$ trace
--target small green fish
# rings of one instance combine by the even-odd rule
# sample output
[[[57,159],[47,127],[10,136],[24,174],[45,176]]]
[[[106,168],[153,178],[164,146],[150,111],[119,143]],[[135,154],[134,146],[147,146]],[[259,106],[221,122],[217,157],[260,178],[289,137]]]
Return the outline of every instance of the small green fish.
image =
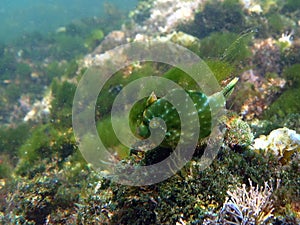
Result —
[[[138,124],[137,133],[140,137],[144,138],[148,138],[150,135],[150,128],[154,129],[162,129],[165,133],[165,137],[160,146],[170,148],[176,146],[180,138],[181,132],[181,122],[178,111],[176,109],[169,101],[164,98],[157,98],[153,92],[146,102],[146,106],[143,112],[141,117],[140,124]],[[198,114],[199,121],[193,121],[192,119],[188,121],[191,127],[200,122],[200,127],[199,138],[198,140],[206,137],[210,135],[212,124],[212,113],[211,109],[210,104],[219,104],[217,98],[215,94],[209,97],[202,93],[197,91],[189,90],[186,93],[186,98],[190,98],[193,102]],[[234,78],[220,93],[226,98],[232,93],[234,87],[238,80],[238,78]],[[179,109],[183,109],[183,112],[188,116],[196,112],[181,103],[178,107]],[[175,99],[177,94],[182,91],[178,89],[174,89],[169,92],[168,96]],[[162,127],[160,123],[156,122],[158,120],[153,120],[153,118],[158,118],[162,119],[165,123],[166,127]],[[184,135],[193,138],[193,133]],[[190,132],[187,129],[186,133]]]

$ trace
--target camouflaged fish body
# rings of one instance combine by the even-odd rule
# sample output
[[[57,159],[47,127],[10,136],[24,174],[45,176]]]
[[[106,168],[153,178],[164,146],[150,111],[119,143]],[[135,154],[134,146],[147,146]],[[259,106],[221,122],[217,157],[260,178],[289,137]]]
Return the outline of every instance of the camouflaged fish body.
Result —
[[[212,125],[212,115],[211,104],[224,104],[217,107],[223,107],[225,103],[223,99],[229,96],[238,80],[236,77],[220,92],[208,97],[203,93],[196,91],[187,90],[185,98],[190,98],[193,102],[195,108],[190,108],[182,103],[186,100],[182,100],[177,106],[175,102],[173,106],[165,97],[158,98],[152,93],[150,97],[148,98],[147,103],[142,115],[142,121],[138,127],[137,134],[143,138],[148,138],[150,135],[150,128],[157,129],[162,129],[165,133],[165,137],[160,146],[167,147],[175,147],[179,140],[181,133],[181,126],[180,113],[185,113],[188,119],[190,115],[194,114],[196,108],[198,115],[198,120],[196,121],[193,116],[188,120],[188,124],[185,128],[185,138],[194,138],[194,133],[188,128],[200,124],[199,139],[207,137],[210,134]],[[168,92],[169,99],[171,98],[176,99],[176,95],[183,90],[175,89]],[[165,128],[154,122],[153,118],[160,118],[165,122],[166,126]],[[223,96],[221,102],[217,99],[220,94]],[[175,109],[179,109],[179,112]]]

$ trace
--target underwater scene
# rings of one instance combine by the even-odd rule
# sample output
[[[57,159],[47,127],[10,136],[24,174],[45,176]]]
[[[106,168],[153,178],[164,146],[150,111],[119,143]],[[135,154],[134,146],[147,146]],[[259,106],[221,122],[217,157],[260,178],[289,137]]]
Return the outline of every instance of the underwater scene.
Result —
[[[111,1],[81,0],[10,1],[1,0],[0,45],[0,224],[59,224],[198,225],[300,225],[300,0],[115,0]]]

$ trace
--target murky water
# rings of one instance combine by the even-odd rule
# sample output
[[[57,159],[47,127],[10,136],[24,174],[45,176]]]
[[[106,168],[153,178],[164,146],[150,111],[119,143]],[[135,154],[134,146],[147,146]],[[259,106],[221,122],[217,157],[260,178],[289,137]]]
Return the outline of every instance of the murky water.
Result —
[[[94,16],[99,17],[103,16],[110,7],[116,7],[120,10],[126,12],[135,7],[138,1],[134,0],[112,0],[108,1],[100,0],[87,0],[89,1],[81,0],[45,0],[41,1],[37,0],[18,0],[14,1],[6,0],[0,2],[0,15],[1,19],[0,32],[0,41],[6,41],[26,33],[34,31],[45,32],[54,30],[61,26],[64,26],[74,20],[79,20],[83,18],[90,18]]]

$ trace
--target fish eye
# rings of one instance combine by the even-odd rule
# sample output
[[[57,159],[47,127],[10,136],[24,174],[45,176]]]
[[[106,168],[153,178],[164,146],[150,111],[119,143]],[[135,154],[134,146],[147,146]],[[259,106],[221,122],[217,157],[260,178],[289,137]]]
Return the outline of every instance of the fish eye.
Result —
[[[150,122],[149,124],[150,128],[155,129],[159,127],[160,126],[160,122],[156,119],[154,117]]]

